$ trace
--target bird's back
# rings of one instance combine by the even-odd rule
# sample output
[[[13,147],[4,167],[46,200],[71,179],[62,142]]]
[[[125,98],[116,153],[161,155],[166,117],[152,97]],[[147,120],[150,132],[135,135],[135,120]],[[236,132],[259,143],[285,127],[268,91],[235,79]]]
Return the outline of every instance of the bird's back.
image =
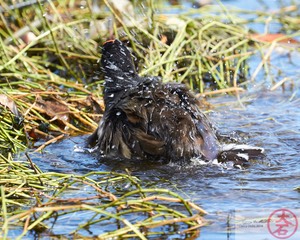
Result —
[[[220,146],[214,130],[206,116],[199,108],[199,103],[194,94],[181,84],[164,84],[156,77],[140,77],[136,72],[130,52],[120,40],[114,40],[106,42],[102,49],[102,56],[101,60],[102,70],[105,76],[104,100],[106,109],[95,133],[90,136],[89,145],[97,145],[100,155],[109,156],[115,156],[127,159],[135,159],[173,161],[187,161],[194,157],[199,157],[205,160],[233,161],[238,164],[248,161],[249,157],[256,156],[263,153],[263,149],[244,145],[230,145]]]
[[[100,124],[101,127],[98,132],[98,144],[103,155],[113,153],[125,158],[134,158],[170,161],[177,161],[188,160],[193,157],[200,156],[206,159],[213,159],[217,156],[219,149],[218,143],[215,133],[206,117],[199,109],[198,102],[191,92],[184,85],[174,84],[163,84],[159,79],[149,77],[138,80],[139,83],[124,91],[114,100],[108,111],[106,111]]]

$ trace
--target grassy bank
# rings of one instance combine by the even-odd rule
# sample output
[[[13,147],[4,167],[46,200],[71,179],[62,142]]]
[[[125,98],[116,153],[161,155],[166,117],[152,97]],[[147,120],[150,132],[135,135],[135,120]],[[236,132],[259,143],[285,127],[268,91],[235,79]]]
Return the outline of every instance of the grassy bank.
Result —
[[[160,75],[164,81],[174,81],[186,83],[195,91],[204,95],[211,95],[217,93],[227,93],[238,94],[246,89],[249,81],[254,81],[259,71],[263,70],[268,74],[271,66],[268,60],[277,43],[291,40],[300,33],[292,31],[298,16],[293,17],[296,9],[292,6],[273,13],[274,21],[290,21],[291,28],[288,34],[269,40],[248,30],[245,26],[246,21],[237,17],[238,11],[228,10],[221,6],[209,6],[180,14],[153,14],[160,8],[160,2],[149,4],[145,10],[139,8],[139,3],[134,7],[129,3],[128,8],[140,9],[134,14],[122,14],[118,6],[106,1],[101,5],[94,6],[90,0],[84,4],[79,1],[57,1],[43,3],[39,2],[24,8],[9,9],[1,13],[0,32],[0,46],[3,53],[0,59],[0,78],[1,92],[14,102],[23,119],[24,129],[33,140],[44,138],[48,140],[64,134],[82,134],[90,132],[95,129],[104,109],[101,94],[103,82],[98,63],[100,56],[99,49],[103,42],[109,38],[114,37],[127,41],[136,57],[136,65],[141,75]],[[255,54],[262,54],[262,60],[253,75],[249,75],[248,59]],[[266,21],[267,14],[251,12],[260,16],[260,21]],[[291,16],[281,20],[282,11]],[[7,7],[3,2],[2,7]]]
[[[0,166],[1,196],[0,233],[4,238],[11,235],[17,229],[18,237],[28,236],[32,231],[54,236],[53,228],[74,213],[92,216],[89,221],[74,227],[68,234],[74,237],[90,236],[88,228],[107,227],[104,232],[96,234],[101,238],[159,236],[166,231],[173,233],[178,231],[186,237],[196,237],[199,233],[199,228],[206,222],[201,218],[205,212],[199,207],[166,189],[150,189],[140,184],[138,179],[127,174],[102,172],[92,172],[84,176],[47,172],[42,172],[31,160],[29,154],[24,161],[17,159],[13,160],[13,154],[26,150],[42,151],[44,147],[69,135],[87,134],[95,130],[104,110],[102,95],[103,78],[99,70],[100,46],[109,38],[115,37],[127,42],[135,57],[135,63],[141,75],[157,75],[162,77],[164,82],[173,81],[185,83],[198,94],[208,96],[222,93],[239,95],[242,91],[247,91],[247,84],[256,80],[257,73],[263,71],[269,78],[271,65],[269,58],[278,44],[288,50],[295,47],[297,42],[294,38],[300,36],[296,30],[299,23],[298,7],[294,5],[280,9],[271,13],[243,11],[236,9],[227,9],[220,5],[186,11],[182,14],[157,13],[165,8],[162,1],[147,1],[144,9],[138,1],[125,6],[127,14],[122,13],[123,9],[108,0],[97,6],[91,1],[37,1],[29,6],[19,5],[10,5],[0,0],[0,53]],[[269,39],[248,29],[245,24],[259,22],[268,24],[269,18],[283,25],[284,34]],[[261,55],[261,61],[251,76],[248,61],[254,55]],[[238,17],[240,13],[258,16],[254,19],[248,20]],[[285,84],[274,79],[274,89]],[[295,45],[286,45],[288,41],[295,41]],[[170,7],[175,13],[179,7]],[[79,196],[85,188],[85,197]]]

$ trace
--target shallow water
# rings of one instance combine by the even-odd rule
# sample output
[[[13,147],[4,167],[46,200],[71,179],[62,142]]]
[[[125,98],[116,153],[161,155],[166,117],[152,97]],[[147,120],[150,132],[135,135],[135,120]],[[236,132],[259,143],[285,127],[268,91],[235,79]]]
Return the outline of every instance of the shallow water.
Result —
[[[209,212],[205,219],[212,220],[212,225],[202,228],[200,239],[227,239],[229,233],[229,239],[234,239],[227,230],[227,219],[233,212],[250,210],[267,211],[263,209],[272,209],[287,208],[295,210],[300,208],[300,194],[293,189],[300,185],[300,160],[299,156],[300,142],[300,100],[289,101],[290,92],[284,93],[280,91],[276,92],[262,92],[247,96],[248,101],[244,101],[243,110],[234,97],[220,97],[211,100],[217,106],[209,116],[215,123],[222,134],[236,138],[238,141],[258,146],[264,147],[266,156],[262,160],[252,161],[250,166],[245,169],[225,168],[219,165],[198,165],[194,163],[187,167],[182,167],[170,164],[161,166],[117,164],[100,162],[88,153],[81,153],[73,151],[75,146],[84,146],[85,137],[79,137],[71,138],[49,146],[41,156],[37,155],[32,159],[45,171],[56,171],[80,173],[86,173],[90,171],[101,170],[107,171],[114,170],[122,171],[126,167],[131,171],[133,176],[137,176],[147,185],[170,189],[176,192],[200,205]],[[78,221],[75,217],[74,224]]]
[[[293,189],[300,185],[300,113],[299,84],[294,83],[294,89],[270,91],[271,80],[266,81],[262,71],[258,76],[259,81],[249,89],[249,93],[241,98],[242,104],[237,101],[236,97],[224,96],[208,99],[215,107],[213,112],[209,116],[223,135],[230,136],[240,142],[265,148],[265,158],[251,162],[250,166],[244,169],[226,168],[219,165],[201,165],[194,163],[186,167],[182,167],[170,164],[157,166],[147,164],[138,166],[111,162],[101,162],[94,158],[91,154],[75,152],[76,146],[84,146],[86,136],[70,138],[49,146],[45,150],[43,154],[32,154],[32,160],[44,171],[66,172],[83,174],[92,171],[122,171],[127,167],[133,175],[139,177],[144,184],[172,190],[200,205],[210,213],[205,218],[211,221],[210,225],[202,228],[199,239],[246,239],[228,229],[229,222],[234,220],[234,214],[238,212],[244,213],[249,210],[255,212],[262,212],[266,218],[270,215],[271,211],[281,208],[287,208],[297,212],[300,208],[300,193]],[[299,82],[300,74],[300,58],[298,52],[288,53],[277,50],[272,56],[272,62],[276,67],[285,68],[280,77],[276,75],[277,68],[272,69],[277,81],[285,77],[292,77]],[[68,233],[70,227],[90,218],[90,216],[81,214],[79,218],[75,216],[59,228],[54,229],[52,233],[59,234]],[[261,7],[263,2],[268,2],[268,9],[273,9],[278,7],[282,1],[273,1],[250,1],[251,5],[247,2],[248,9],[257,9]],[[245,1],[235,1],[224,1],[224,4],[232,4],[244,9]],[[249,63],[253,72],[259,63],[254,56]],[[252,24],[251,28],[263,32],[263,24]],[[78,196],[84,197],[84,191],[79,191]],[[273,31],[280,29],[279,25],[274,26]],[[98,229],[92,234],[97,234]]]
[[[126,168],[135,176],[139,177],[146,186],[165,188],[172,190],[200,205],[210,213],[205,218],[211,222],[210,226],[202,227],[199,239],[248,239],[249,233],[245,229],[239,234],[230,229],[231,224],[236,223],[237,214],[245,215],[250,211],[255,219],[260,212],[266,220],[275,209],[287,208],[297,212],[299,219],[300,211],[300,193],[293,189],[300,185],[300,101],[299,84],[300,54],[296,51],[284,51],[279,47],[272,53],[270,71],[275,78],[266,78],[262,70],[254,83],[250,83],[247,93],[241,96],[240,101],[235,97],[226,95],[208,99],[215,107],[209,116],[218,129],[221,135],[229,136],[236,141],[265,148],[265,158],[251,162],[250,166],[244,169],[228,168],[218,165],[200,165],[195,162],[186,167],[182,167],[170,164],[157,166],[145,163],[140,165],[117,162],[101,162],[94,158],[91,154],[75,152],[75,148],[84,146],[86,137],[83,136],[67,139],[47,147],[42,155],[36,154],[31,158],[43,171],[57,171],[83,174],[92,171],[122,171]],[[285,91],[280,88],[274,91],[269,90],[273,85],[272,80],[279,81],[285,77],[292,78],[285,86]],[[90,216],[81,215],[68,220],[68,227],[71,228]],[[260,62],[258,57],[254,56],[249,61],[250,71],[254,71]],[[68,229],[64,224],[62,229],[58,224],[58,228],[52,229],[54,234],[66,234]],[[266,229],[262,235],[256,235],[254,239],[270,239]],[[99,234],[100,229],[93,229],[93,234]],[[300,239],[300,232],[298,229],[298,235],[291,239]],[[84,197],[84,192],[80,191],[77,196]],[[278,69],[284,70],[278,76]],[[77,193],[72,192],[72,198]]]

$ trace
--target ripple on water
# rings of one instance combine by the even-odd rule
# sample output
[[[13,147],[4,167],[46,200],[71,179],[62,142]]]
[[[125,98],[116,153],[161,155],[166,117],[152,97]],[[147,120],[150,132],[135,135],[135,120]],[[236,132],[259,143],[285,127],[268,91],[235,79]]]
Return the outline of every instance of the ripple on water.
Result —
[[[286,97],[281,94],[270,94],[258,98],[247,103],[246,110],[234,110],[235,105],[230,105],[231,110],[226,106],[217,108],[210,116],[217,126],[221,133],[248,144],[260,146],[265,148],[266,156],[263,160],[252,161],[250,166],[242,170],[233,168],[227,169],[219,165],[213,164],[201,165],[193,164],[184,167],[172,164],[165,165],[147,164],[128,164],[120,161],[100,162],[89,153],[74,151],[74,146],[84,146],[86,137],[79,137],[71,138],[47,147],[42,155],[36,154],[32,157],[44,171],[54,171],[71,172],[84,174],[90,171],[122,171],[127,167],[133,175],[138,176],[146,186],[168,188],[199,204],[210,213],[207,218],[216,221],[207,231],[216,231],[220,228],[225,231],[223,226],[230,211],[239,209],[271,207],[275,208],[286,207],[294,208],[299,205],[299,193],[292,189],[300,184],[300,166],[299,162],[300,130],[300,113],[299,102],[289,102]],[[214,102],[226,102],[228,98],[215,98]]]

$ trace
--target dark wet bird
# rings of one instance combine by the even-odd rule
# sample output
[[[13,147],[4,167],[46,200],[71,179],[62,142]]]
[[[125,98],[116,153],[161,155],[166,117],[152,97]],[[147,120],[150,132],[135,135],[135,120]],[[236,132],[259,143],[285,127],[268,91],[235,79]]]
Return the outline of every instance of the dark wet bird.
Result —
[[[215,131],[207,117],[199,108],[199,102],[194,95],[185,85],[172,83],[163,84],[159,77],[140,77],[136,72],[130,51],[120,40],[110,40],[103,45],[101,63],[105,79],[104,94],[105,111],[98,128],[88,139],[90,146],[96,146],[100,156],[112,156],[124,159],[136,159],[152,161],[175,162],[187,162],[196,157],[206,160],[218,159],[222,161],[232,160],[238,163],[245,160],[250,156],[262,153],[263,149],[254,147],[233,145],[223,148],[219,142]]]

